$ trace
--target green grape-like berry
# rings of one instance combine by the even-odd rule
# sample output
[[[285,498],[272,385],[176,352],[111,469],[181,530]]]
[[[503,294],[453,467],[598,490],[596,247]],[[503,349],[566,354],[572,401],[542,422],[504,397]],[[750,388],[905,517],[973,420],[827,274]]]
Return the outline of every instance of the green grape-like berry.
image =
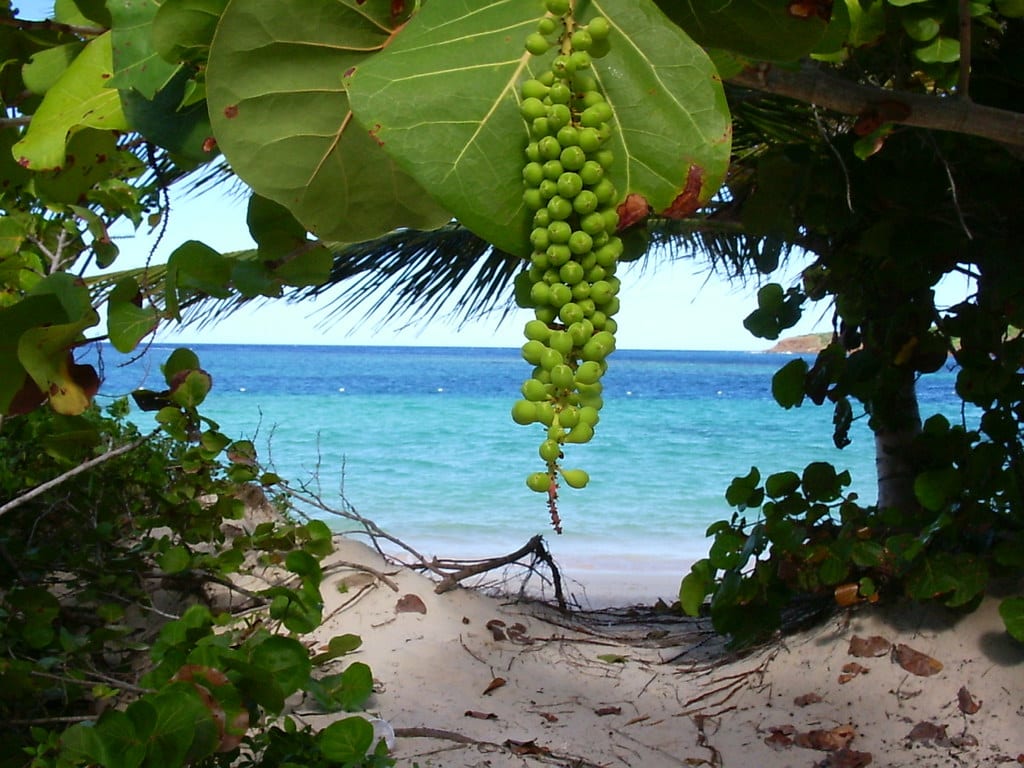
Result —
[[[512,406],[512,419],[518,424],[540,424],[545,431],[537,452],[545,467],[528,475],[526,482],[530,489],[545,494],[556,532],[561,532],[557,508],[557,487],[583,488],[590,481],[586,470],[562,467],[566,445],[590,442],[603,404],[601,380],[607,368],[606,358],[615,351],[613,315],[618,311],[616,264],[626,249],[617,234],[619,193],[609,174],[616,161],[610,142],[616,123],[612,107],[600,89],[596,60],[608,53],[612,28],[609,20],[599,15],[583,26],[574,18],[571,0],[545,0],[546,15],[524,42],[528,52],[537,57],[556,49],[550,61],[531,69],[535,74],[520,85],[520,111],[530,134],[523,161],[523,201],[533,217],[529,235],[530,260],[515,282],[517,303],[531,307],[535,316],[526,323],[522,356],[534,369],[521,386],[522,399]]]

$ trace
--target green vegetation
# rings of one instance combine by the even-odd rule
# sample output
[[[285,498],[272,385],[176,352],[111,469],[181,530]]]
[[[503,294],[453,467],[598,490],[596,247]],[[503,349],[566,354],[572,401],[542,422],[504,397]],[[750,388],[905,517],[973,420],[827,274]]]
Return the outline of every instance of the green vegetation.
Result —
[[[539,452],[546,468],[527,482],[554,502],[555,485],[585,486],[585,472],[561,467],[563,446],[590,438],[601,400],[599,379],[614,342],[618,263],[686,250],[737,273],[770,275],[784,256],[805,260],[800,285],[765,284],[745,325],[758,337],[775,339],[816,303],[832,314],[834,331],[814,360],[793,359],[775,375],[772,391],[781,406],[830,405],[836,446],[846,445],[854,418],[868,419],[878,452],[878,500],[847,494],[849,476],[826,463],[742,471],[725,493],[736,514],[712,527],[712,549],[682,582],[681,604],[745,643],[776,627],[783,604],[801,594],[823,595],[846,604],[904,594],[969,609],[994,577],[1022,575],[1022,453],[1024,282],[1020,271],[1024,22],[1018,2],[921,0],[654,2],[650,0],[499,0],[485,4],[338,0],[60,0],[51,19],[28,19],[0,0],[0,100],[0,489],[1,727],[17,747],[0,758],[12,765],[324,764],[385,764],[362,718],[346,718],[317,736],[279,719],[287,697],[304,690],[326,709],[356,709],[368,694],[368,671],[355,664],[325,675],[300,639],[319,626],[319,564],[331,541],[324,525],[279,522],[229,540],[222,524],[239,516],[239,485],[274,486],[249,444],[232,440],[199,410],[212,382],[193,353],[180,349],[163,362],[166,390],[136,393],[137,406],[154,413],[156,433],[143,438],[123,421],[125,404],[102,416],[92,403],[101,378],[75,351],[97,338],[130,353],[162,324],[204,318],[253,299],[308,296],[341,285],[348,310],[387,285],[393,312],[431,313],[456,290],[466,313],[517,300],[534,310],[523,355],[536,369],[513,410],[514,420],[549,428]],[[225,255],[195,240],[178,245],[164,265],[123,270],[111,227],[161,226],[173,193],[190,179],[225,180],[229,167],[251,190],[248,222],[258,248]],[[274,563],[290,579],[251,594],[265,621],[250,627],[216,606],[202,586],[227,582],[256,563]],[[920,413],[915,381],[953,360],[958,392],[975,415],[958,423]],[[965,295],[953,306],[936,306],[934,287],[948,275],[962,275]],[[1024,599],[1003,602],[1007,629],[1024,641]],[[186,604],[155,624],[159,592],[171,586]],[[343,656],[356,641],[342,638],[326,657]]]

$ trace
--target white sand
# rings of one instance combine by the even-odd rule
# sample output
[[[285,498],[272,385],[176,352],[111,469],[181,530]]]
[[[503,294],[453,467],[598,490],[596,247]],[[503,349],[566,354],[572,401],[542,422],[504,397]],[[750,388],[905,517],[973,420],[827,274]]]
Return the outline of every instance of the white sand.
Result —
[[[743,658],[725,656],[721,642],[702,621],[646,615],[631,623],[608,614],[563,615],[537,604],[516,604],[463,588],[439,595],[429,578],[387,562],[360,542],[341,538],[335,559],[360,563],[388,574],[398,591],[356,568],[333,569],[324,589],[327,619],[318,642],[349,631],[362,636],[364,645],[348,659],[369,663],[378,685],[369,709],[397,730],[395,755],[400,764],[453,768],[552,765],[579,766],[774,768],[886,766],[997,766],[1024,763],[1024,647],[1004,634],[995,599],[987,599],[975,613],[957,618],[944,610],[898,607],[844,612],[811,630],[781,639]],[[617,574],[564,566],[568,577],[584,581],[591,603],[672,601],[683,567],[671,574],[636,566]],[[874,658],[849,655],[850,638],[877,635],[940,661],[942,669],[927,677],[909,672],[886,652]],[[398,600],[410,594],[419,597],[425,612],[397,612]],[[957,701],[962,687],[968,695],[980,708],[967,715]],[[845,665],[857,663],[864,670],[839,683]],[[328,720],[298,707],[314,725]]]

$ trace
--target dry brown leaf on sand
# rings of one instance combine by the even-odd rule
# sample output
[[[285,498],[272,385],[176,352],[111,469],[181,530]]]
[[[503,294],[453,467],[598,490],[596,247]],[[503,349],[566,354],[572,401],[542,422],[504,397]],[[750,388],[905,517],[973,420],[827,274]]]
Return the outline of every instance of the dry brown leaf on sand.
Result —
[[[839,675],[838,680],[839,684],[845,684],[859,675],[869,673],[870,669],[856,662],[850,662],[842,667],[842,674]]]
[[[848,654],[857,657],[876,657],[883,656],[891,651],[892,643],[880,635],[875,635],[869,637],[853,636],[850,641]]]
[[[814,692],[810,692],[794,698],[794,704],[799,707],[805,707],[813,704],[822,702],[823,700],[821,696]]]
[[[845,748],[832,752],[823,760],[814,767],[816,768],[862,768],[872,763],[873,758],[871,753],[858,751]]]
[[[595,714],[599,716],[617,715],[621,713],[621,707],[617,706],[604,706],[606,707],[601,707],[594,710]]]
[[[856,734],[856,728],[852,725],[848,724],[835,727],[829,730],[821,729],[798,733],[794,739],[794,743],[805,748],[831,752],[846,748]]]
[[[495,677],[487,686],[482,693],[482,695],[487,695],[499,688],[506,685],[506,680],[501,677]]]
[[[946,725],[940,725],[927,721],[922,721],[915,725],[910,732],[905,738],[911,741],[933,741],[938,742],[947,740]]]
[[[551,750],[549,748],[540,746],[536,744],[535,740],[523,741],[518,741],[510,739],[503,744],[508,748],[516,755],[521,756],[527,755],[534,756],[545,756],[549,754]]]
[[[427,609],[422,599],[417,595],[410,593],[398,599],[396,606],[396,613],[416,613],[427,614]]]
[[[504,631],[505,626],[505,622],[498,619],[492,619],[487,622],[485,626],[491,632],[492,636],[495,641],[503,641],[507,639],[506,635]]]
[[[891,657],[893,661],[912,674],[919,676],[932,676],[943,669],[943,664],[935,659],[904,644],[899,644],[893,647]]]
[[[494,713],[489,713],[473,710],[468,710],[463,714],[466,717],[483,720],[497,720],[498,716]]]
[[[958,690],[958,707],[963,714],[972,715],[980,710],[982,702],[975,700],[965,685]]]
[[[792,738],[796,728],[792,725],[785,725],[783,726],[773,726],[769,728],[770,735],[764,739],[765,743],[774,749],[778,750],[785,749],[792,747],[794,742]]]

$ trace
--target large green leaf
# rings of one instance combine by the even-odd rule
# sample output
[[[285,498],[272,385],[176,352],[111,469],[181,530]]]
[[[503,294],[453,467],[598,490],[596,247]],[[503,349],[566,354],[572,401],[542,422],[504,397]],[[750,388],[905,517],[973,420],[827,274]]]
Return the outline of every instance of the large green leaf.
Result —
[[[828,18],[823,18],[817,11],[823,4],[807,0],[705,0],[695,2],[682,0],[656,0],[669,17],[703,45],[733,51],[752,58],[771,61],[795,61],[814,50],[823,36],[828,25]]]
[[[107,130],[126,130],[128,126],[122,112],[118,91],[106,87],[112,75],[111,33],[106,33],[92,40],[49,89],[35,114],[25,135],[12,149],[13,156],[24,166],[33,170],[52,170],[64,166],[66,141],[72,132],[84,127],[89,127]]]
[[[177,68],[176,63],[170,63],[161,58],[154,47],[152,32],[154,18],[159,8],[158,0],[111,0],[107,4],[112,17],[112,49],[115,74],[110,83],[111,88],[137,91],[147,99],[153,99],[156,93],[171,79]]]
[[[384,52],[347,73],[356,118],[412,176],[474,232],[505,251],[527,254],[529,216],[522,202],[521,170],[528,131],[518,109],[518,83],[549,65],[556,52],[533,58],[524,51],[524,40],[544,14],[543,0],[500,0],[483,5],[466,1],[428,3]],[[727,166],[730,146],[730,121],[720,82],[708,56],[658,10],[651,0],[579,0],[575,13],[583,22],[600,13],[612,22],[611,53],[595,62],[594,73],[614,110],[618,128],[610,145],[618,160],[611,173],[620,195],[641,194],[655,211],[667,210],[683,193],[703,203],[718,189]]]
[[[342,74],[384,48],[394,31],[389,0],[232,0],[227,6],[210,48],[207,86],[210,117],[218,144],[237,174],[258,193],[287,207],[305,227],[327,241],[352,242],[371,239],[399,227],[434,228],[451,218],[383,152],[374,139],[352,121]]]

